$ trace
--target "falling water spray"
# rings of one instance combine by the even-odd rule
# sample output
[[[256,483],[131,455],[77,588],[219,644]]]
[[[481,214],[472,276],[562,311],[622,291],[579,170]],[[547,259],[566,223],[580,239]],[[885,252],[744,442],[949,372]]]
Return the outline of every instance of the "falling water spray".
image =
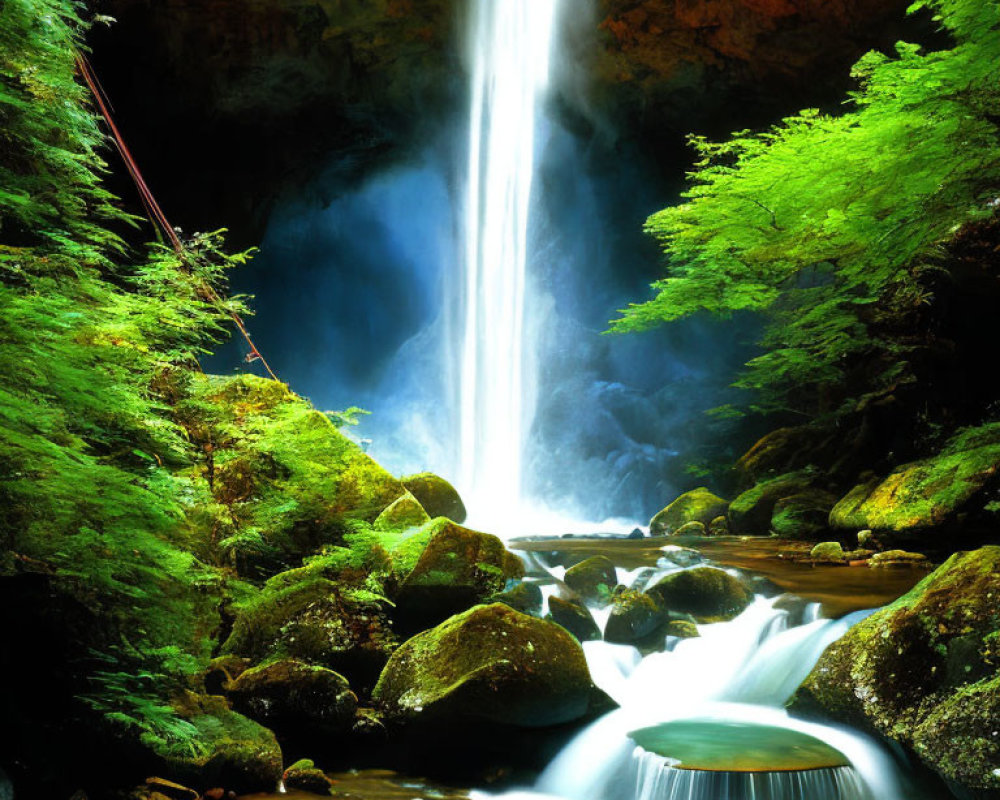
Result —
[[[469,35],[471,63],[471,107],[463,269],[460,290],[460,484],[474,516],[497,526],[512,518],[522,503],[523,480],[522,453],[534,411],[533,350],[526,313],[529,288],[529,213],[534,175],[538,112],[549,83],[550,57],[558,0],[472,0]]]

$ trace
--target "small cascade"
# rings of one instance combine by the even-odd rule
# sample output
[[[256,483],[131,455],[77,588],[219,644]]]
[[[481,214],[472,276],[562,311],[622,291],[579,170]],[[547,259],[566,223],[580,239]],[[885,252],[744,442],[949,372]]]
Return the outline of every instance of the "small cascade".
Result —
[[[630,789],[630,797],[642,800],[873,800],[871,793],[857,772],[849,767],[826,768],[803,771],[737,772],[720,772],[678,769],[671,766],[666,758],[638,749],[633,758],[634,772],[634,788]]]

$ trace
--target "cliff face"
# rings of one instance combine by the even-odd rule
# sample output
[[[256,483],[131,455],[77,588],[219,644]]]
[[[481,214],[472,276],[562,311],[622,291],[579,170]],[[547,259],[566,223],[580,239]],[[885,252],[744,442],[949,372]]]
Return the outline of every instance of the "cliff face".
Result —
[[[91,38],[96,64],[141,162],[155,162],[151,182],[182,226],[202,228],[228,223],[254,242],[270,200],[292,176],[311,171],[328,156],[339,153],[346,170],[359,170],[418,140],[424,127],[463,108],[464,90],[461,37],[465,4],[446,0],[103,0],[97,9],[118,20],[108,28],[98,25]],[[581,15],[565,13],[569,33],[561,45],[574,66],[563,75],[570,106],[582,104],[621,133],[655,138],[694,130],[720,136],[733,127],[765,124],[779,114],[834,96],[846,86],[849,66],[867,49],[891,46],[903,23],[906,0],[601,0]]]

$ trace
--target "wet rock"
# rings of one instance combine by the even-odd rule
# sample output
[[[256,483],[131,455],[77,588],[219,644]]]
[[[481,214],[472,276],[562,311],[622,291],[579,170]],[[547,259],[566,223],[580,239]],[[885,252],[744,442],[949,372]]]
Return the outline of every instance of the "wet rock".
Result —
[[[625,537],[630,540],[634,540],[646,538],[645,534],[643,532],[640,528],[635,528]]]
[[[256,600],[246,606],[236,618],[232,632],[222,648],[224,653],[246,657],[258,662],[274,658],[290,658],[327,667],[343,674],[356,686],[365,687],[372,684],[398,642],[384,604],[369,592],[345,589],[335,582],[320,578],[313,578],[278,588],[268,586]]]
[[[547,619],[563,627],[581,642],[601,639],[601,631],[589,610],[582,603],[552,595],[549,599],[549,612]]]
[[[814,546],[810,552],[810,558],[817,561],[841,563],[847,560],[842,545],[838,542],[823,542]]]
[[[696,623],[685,620],[672,620],[667,624],[666,631],[666,635],[681,638],[693,638],[700,637],[700,633],[697,627]]]
[[[520,581],[510,588],[493,596],[489,601],[503,603],[515,610],[536,617],[542,613],[543,597],[541,589],[537,583]]]
[[[672,612],[677,611],[690,614],[699,622],[713,622],[731,619],[739,615],[752,601],[753,595],[749,588],[739,579],[720,569],[709,567],[696,567],[670,574],[648,589],[647,593],[659,601]]]
[[[281,659],[247,670],[228,686],[228,694],[236,710],[280,733],[298,733],[302,728],[330,735],[341,735],[351,732],[358,702],[346,678],[331,670],[290,659]]]
[[[174,702],[176,714],[194,728],[195,747],[176,747],[162,739],[151,737],[143,740],[160,763],[158,775],[175,782],[200,789],[222,786],[240,793],[270,792],[276,789],[282,773],[282,754],[274,735],[270,730],[230,709],[223,698],[185,693]]]
[[[837,497],[829,492],[819,489],[809,489],[780,499],[775,503],[771,518],[770,529],[775,535],[784,538],[806,540],[816,540],[829,530],[829,513],[837,501]]]
[[[519,613],[502,604],[475,607],[404,643],[393,655],[380,678],[373,697],[393,719],[413,724],[437,722],[457,725],[484,723],[530,728],[562,724],[583,717],[590,709],[594,690],[584,654],[578,642],[560,626]]]
[[[610,599],[612,591],[617,584],[617,573],[613,562],[605,556],[596,556],[586,559],[567,570],[564,577],[565,584],[582,598],[586,602],[592,602],[606,604]]]
[[[690,521],[679,527],[672,535],[677,536],[688,536],[703,537],[708,535],[708,530],[705,523],[698,521]]]
[[[1000,776],[995,771],[1000,761],[1000,738],[996,734],[1000,710],[1000,547],[990,546],[975,551],[958,553],[900,599],[852,627],[841,639],[829,646],[792,701],[793,708],[800,713],[820,711],[836,720],[872,729],[909,749],[944,778],[962,787],[970,795],[988,796],[1000,790]]]
[[[952,438],[937,456],[901,466],[885,478],[877,478],[855,487],[835,505],[830,514],[830,523],[834,528],[851,530],[868,529],[878,532],[906,533],[919,531],[955,522],[958,515],[965,510],[980,507],[980,496],[1000,467],[1000,425],[993,424],[966,430]]]
[[[324,796],[332,795],[333,783],[321,770],[317,769],[313,761],[309,759],[301,759],[286,769],[283,776],[283,781],[286,789]]]
[[[738,496],[730,505],[728,514],[731,532],[737,535],[766,535],[770,532],[773,513],[778,502],[783,499],[808,492],[811,488],[813,474],[804,471],[782,475],[762,482]]]
[[[651,536],[668,535],[676,531],[687,522],[696,521],[706,525],[713,519],[726,513],[728,505],[726,501],[710,492],[707,488],[702,487],[683,494],[655,515],[650,522],[650,532]]]
[[[704,560],[700,553],[696,549],[682,547],[675,545],[667,545],[660,548],[663,556],[658,562],[664,559],[671,564],[683,567],[688,567],[699,563]]]
[[[724,516],[720,515],[712,520],[709,524],[708,529],[708,534],[714,536],[725,536],[730,534],[728,519]]]
[[[409,491],[408,491],[382,511],[373,523],[374,529],[382,531],[398,531],[421,526],[430,521],[430,517],[423,507]]]
[[[634,644],[654,634],[664,626],[669,619],[669,612],[651,595],[627,589],[614,597],[612,609],[605,631],[604,637],[607,642],[626,644]]]
[[[501,540],[495,536],[465,528],[446,519],[440,518],[433,521],[429,541],[412,570],[406,577],[397,593],[395,619],[403,632],[414,632],[428,628],[506,589],[509,581],[523,577],[524,568],[520,559],[508,551]]]
[[[898,566],[930,566],[930,561],[925,555],[901,550],[891,550],[873,554],[868,561],[868,566],[875,568],[880,568]]]
[[[870,529],[862,530],[857,533],[857,542],[860,548],[869,548],[875,545],[877,542],[876,538]]]
[[[447,481],[432,473],[421,473],[401,478],[402,484],[416,499],[431,518],[444,517],[456,523],[461,524],[465,521],[467,513],[463,502],[457,490]]]

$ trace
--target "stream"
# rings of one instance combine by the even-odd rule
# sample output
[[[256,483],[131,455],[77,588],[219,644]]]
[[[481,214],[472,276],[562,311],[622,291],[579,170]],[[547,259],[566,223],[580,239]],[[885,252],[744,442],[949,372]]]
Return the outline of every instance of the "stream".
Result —
[[[919,800],[920,794],[897,759],[879,743],[855,730],[793,718],[782,708],[826,648],[871,611],[859,607],[859,601],[889,602],[912,586],[925,573],[907,568],[889,570],[814,566],[778,560],[778,553],[797,544],[770,539],[749,543],[733,539],[703,541],[704,553],[654,539],[540,540],[516,543],[546,598],[558,591],[565,567],[554,562],[572,563],[595,553],[607,554],[617,565],[620,583],[642,589],[674,571],[707,565],[720,566],[756,586],[755,600],[732,621],[698,625],[698,638],[663,637],[661,648],[641,652],[636,647],[593,640],[582,645],[594,680],[620,707],[583,728],[530,785],[498,794],[475,789],[468,793],[376,769],[335,774],[334,797],[425,800],[466,797],[476,800],[862,800]],[[590,607],[603,630],[610,609]],[[738,569],[726,563],[736,559],[753,567]],[[825,606],[850,612],[826,615]]]

